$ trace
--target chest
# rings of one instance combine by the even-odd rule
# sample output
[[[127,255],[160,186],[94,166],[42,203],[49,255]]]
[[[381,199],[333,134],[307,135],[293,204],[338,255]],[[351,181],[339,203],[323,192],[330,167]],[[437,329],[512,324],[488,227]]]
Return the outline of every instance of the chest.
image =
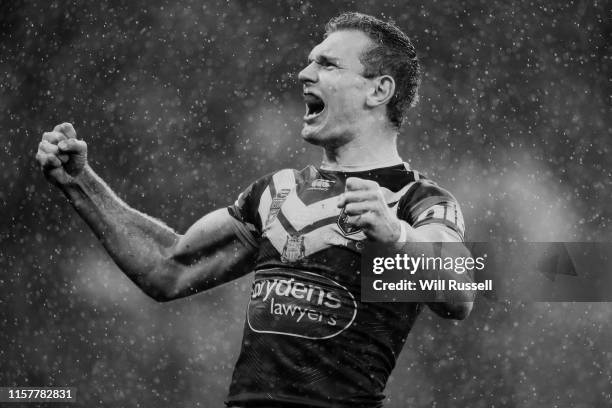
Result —
[[[343,209],[338,207],[338,203],[345,190],[345,178],[327,178],[315,177],[301,182],[287,183],[278,182],[265,192],[260,203],[260,216],[263,228],[262,237],[270,242],[283,259],[289,262],[297,261],[318,252],[336,247],[346,248],[356,252],[360,252],[366,237],[362,230],[348,222],[348,218]],[[391,210],[395,212],[397,206],[390,203]]]

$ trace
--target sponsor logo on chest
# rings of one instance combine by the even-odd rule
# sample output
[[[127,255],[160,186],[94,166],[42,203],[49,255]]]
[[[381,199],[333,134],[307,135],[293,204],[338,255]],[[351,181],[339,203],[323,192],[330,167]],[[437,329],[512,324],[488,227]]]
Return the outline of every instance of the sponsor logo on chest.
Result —
[[[331,188],[335,181],[331,180],[321,179],[316,179],[312,181],[308,190],[327,191]]]
[[[254,332],[285,335],[311,339],[326,339],[334,337],[352,325],[357,313],[357,304],[355,298],[348,289],[331,279],[321,275],[304,271],[293,270],[290,276],[276,276],[265,273],[257,273],[252,287],[247,316],[248,325]]]

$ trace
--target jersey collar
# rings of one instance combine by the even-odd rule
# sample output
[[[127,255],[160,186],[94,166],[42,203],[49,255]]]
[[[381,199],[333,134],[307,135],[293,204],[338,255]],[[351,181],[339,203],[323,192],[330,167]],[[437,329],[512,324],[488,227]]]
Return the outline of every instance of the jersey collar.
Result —
[[[400,159],[399,161],[392,161],[372,163],[360,165],[348,165],[331,167],[321,164],[320,169],[325,171],[348,172],[359,172],[377,169],[391,167],[403,164],[408,171],[409,167],[408,163],[404,162]]]

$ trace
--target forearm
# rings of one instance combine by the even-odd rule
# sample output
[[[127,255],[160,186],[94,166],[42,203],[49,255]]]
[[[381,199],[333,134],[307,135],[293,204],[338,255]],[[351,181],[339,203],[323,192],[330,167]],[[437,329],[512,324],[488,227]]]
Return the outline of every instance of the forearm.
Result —
[[[426,257],[439,257],[443,259],[450,258],[455,259],[471,257],[471,253],[460,240],[461,238],[448,229],[434,226],[425,226],[415,229],[406,224],[407,228],[405,249],[411,253],[422,254]],[[475,298],[475,292],[470,290],[450,290],[437,290],[434,294],[436,301],[429,303],[430,308],[440,315],[446,317],[464,319],[469,313]],[[448,281],[452,280],[461,283],[474,283],[473,277],[467,269],[461,274],[452,269],[436,268],[435,271],[425,271],[425,273],[436,273],[430,278],[448,282],[443,287],[450,288]]]
[[[123,272],[149,295],[158,298],[161,292],[168,286],[167,277],[159,272],[159,267],[165,256],[165,252],[178,240],[178,235],[171,229],[162,223],[130,207],[115,195],[96,173],[87,165],[80,175],[74,178],[73,182],[61,188],[79,214],[92,229],[112,258]]]

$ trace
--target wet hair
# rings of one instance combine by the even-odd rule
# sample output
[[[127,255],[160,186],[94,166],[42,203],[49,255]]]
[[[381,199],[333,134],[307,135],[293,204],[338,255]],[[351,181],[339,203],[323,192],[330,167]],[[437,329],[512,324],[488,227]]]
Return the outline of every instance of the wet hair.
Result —
[[[331,19],[325,26],[325,36],[337,31],[346,30],[358,30],[364,32],[375,44],[360,56],[360,60],[364,67],[363,77],[370,78],[383,75],[390,75],[394,80],[396,85],[394,94],[387,105],[387,114],[390,122],[398,129],[402,126],[407,110],[418,102],[418,89],[420,82],[420,68],[414,45],[406,34],[392,22],[386,22],[369,15],[353,12],[345,12]]]

